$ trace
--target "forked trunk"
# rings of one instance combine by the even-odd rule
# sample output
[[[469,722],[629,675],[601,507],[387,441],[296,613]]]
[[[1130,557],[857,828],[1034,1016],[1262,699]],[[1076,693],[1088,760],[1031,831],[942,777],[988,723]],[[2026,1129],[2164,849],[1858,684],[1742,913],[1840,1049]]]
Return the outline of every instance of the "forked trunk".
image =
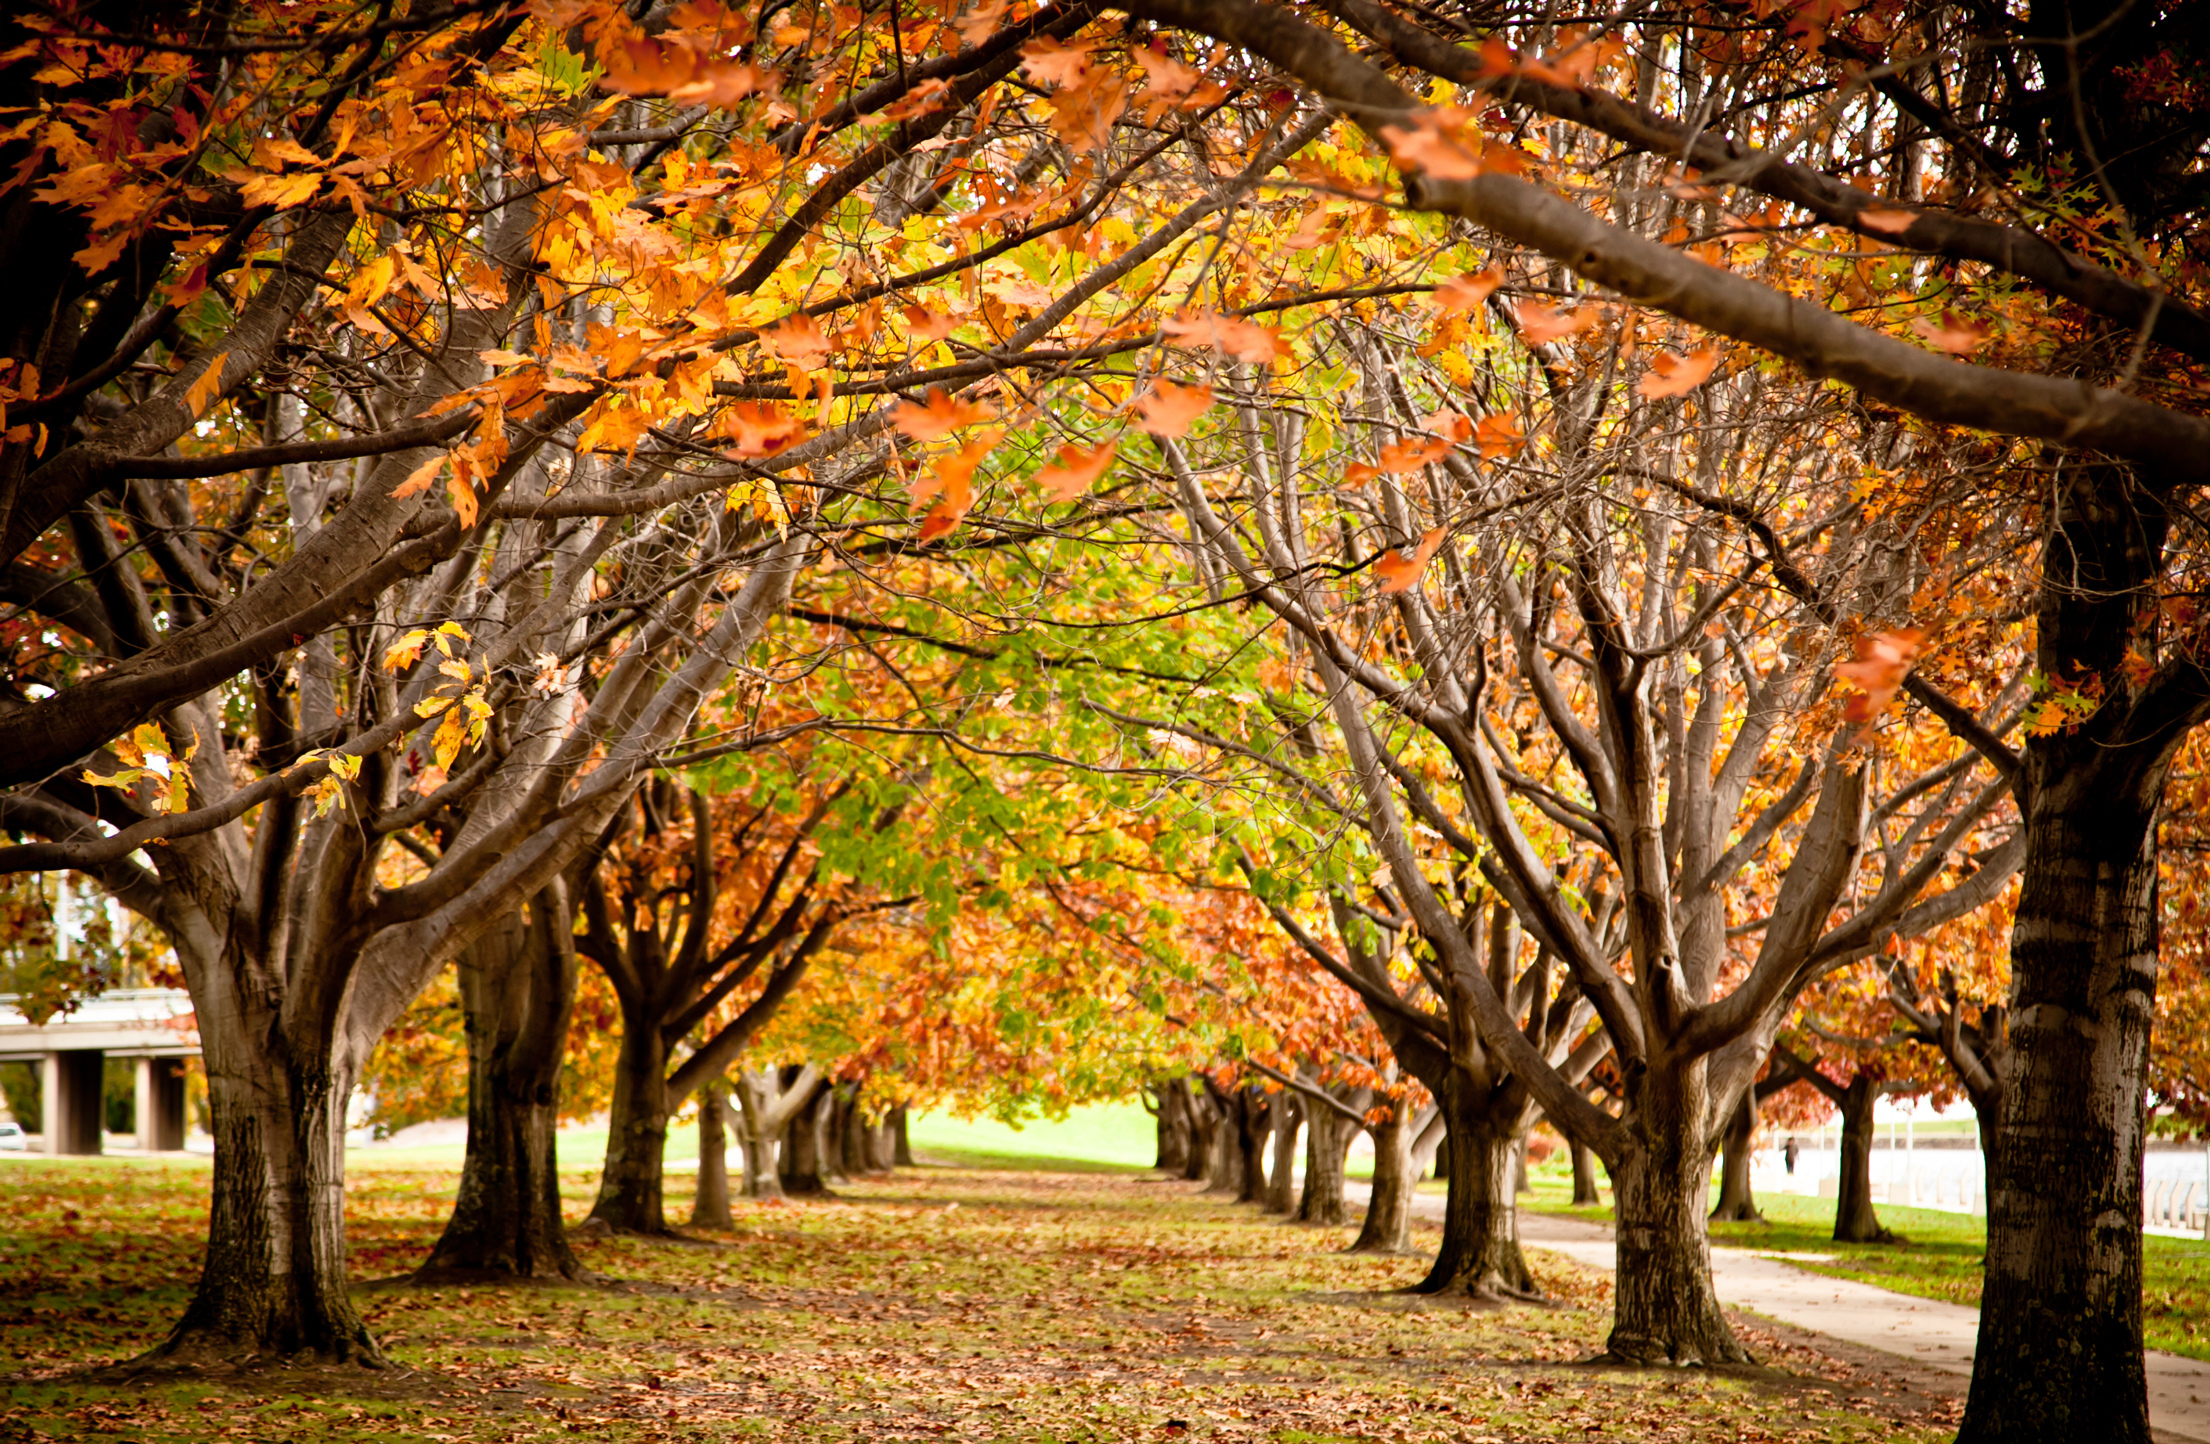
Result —
[[[1399,1254],[1411,1252],[1411,1214],[1417,1175],[1412,1161],[1411,1133],[1403,1100],[1396,1100],[1383,1121],[1369,1126],[1374,1146],[1374,1166],[1367,1210],[1360,1233],[1346,1252]]]
[[[1878,1221],[1871,1194],[1870,1160],[1874,1129],[1874,1105],[1879,1092],[1876,1082],[1860,1069],[1844,1092],[1839,1106],[1842,1119],[1836,1217],[1833,1236],[1836,1241],[1858,1243],[1890,1241],[1894,1236]]]
[[[1711,1221],[1742,1222],[1762,1221],[1762,1215],[1755,1206],[1750,1175],[1750,1161],[1756,1121],[1754,1090],[1746,1090],[1741,1105],[1732,1116],[1722,1141],[1720,1196],[1710,1216]]]
[[[727,1171],[727,1127],[730,1114],[725,1102],[727,1084],[717,1080],[703,1085],[698,1091],[699,1154],[696,1197],[690,1227],[732,1232],[735,1228]]]
[[[608,1146],[600,1189],[588,1220],[620,1233],[656,1236],[671,1233],[664,1214],[663,1169],[668,1122],[666,1075],[667,1059],[657,1026],[647,1023],[625,1027],[617,1057],[615,1083],[610,1108]]]
[[[830,1089],[816,1089],[806,1104],[793,1115],[785,1126],[780,1148],[779,1170],[782,1193],[789,1196],[821,1195],[828,1191],[821,1174],[817,1148],[820,1114],[828,1108]],[[783,1087],[789,1087],[800,1070],[786,1067]]]
[[[1334,1109],[1316,1104],[1307,1109],[1305,1175],[1295,1219],[1301,1223],[1335,1227],[1348,1223],[1350,1218],[1345,1192],[1345,1167],[1347,1151],[1356,1130],[1349,1120]]]
[[[1191,1142],[1188,1083],[1183,1078],[1173,1078],[1158,1085],[1155,1170],[1172,1175],[1182,1174],[1187,1166]]]
[[[1519,1153],[1510,1134],[1475,1108],[1446,1102],[1448,1189],[1441,1245],[1428,1275],[1411,1290],[1416,1293],[1460,1295],[1490,1301],[1535,1298],[1537,1287],[1518,1244],[1515,1192]]]
[[[412,1281],[428,1285],[457,1279],[536,1278],[580,1279],[588,1275],[570,1247],[562,1215],[556,1151],[559,1076],[576,984],[576,962],[560,890],[548,889],[532,902],[526,926],[519,917],[465,949],[457,963],[470,1053],[469,1114],[466,1153],[455,1207],[441,1238]]]
[[[381,1366],[385,1360],[349,1295],[343,1205],[344,1117],[353,1082],[330,1063],[334,1048],[321,1048],[322,1057],[286,1062],[280,1021],[256,1000],[238,999],[235,1008],[212,1008],[196,993],[215,1145],[207,1250],[200,1279],[183,1316],[166,1340],[144,1358],[148,1363],[329,1362]]]
[[[1274,1130],[1272,1154],[1263,1206],[1270,1213],[1292,1214],[1296,1211],[1295,1156],[1304,1106],[1285,1092],[1273,1102]]]
[[[1603,1203],[1597,1179],[1594,1154],[1584,1144],[1568,1139],[1572,1165],[1573,1191],[1572,1203],[1576,1206],[1597,1206]]]
[[[1700,1060],[1683,1067],[1651,1068],[1644,1074],[1638,1131],[1613,1174],[1616,1222],[1615,1317],[1606,1352],[1611,1361],[1632,1364],[1716,1365],[1751,1361],[1723,1316],[1712,1284],[1706,1214],[1710,1157],[1704,1134],[1706,1064]]]
[[[1988,1241],[1976,1365],[1960,1444],[2053,1444],[2092,1440],[2126,1444],[2149,1440],[2142,1314],[2144,1085],[2157,967],[2157,870],[2154,817],[2166,767],[2064,736],[2031,739],[2029,838],[2012,938],[2011,1060],[1997,1145],[1989,1156]]]

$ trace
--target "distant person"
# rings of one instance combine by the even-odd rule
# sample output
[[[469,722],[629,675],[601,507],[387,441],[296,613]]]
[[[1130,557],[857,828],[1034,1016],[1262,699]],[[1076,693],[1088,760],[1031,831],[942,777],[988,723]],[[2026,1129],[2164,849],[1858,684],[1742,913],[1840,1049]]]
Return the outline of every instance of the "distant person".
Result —
[[[1782,1150],[1785,1170],[1788,1175],[1793,1176],[1800,1147],[1796,1137],[1791,1136],[1786,1139]]]

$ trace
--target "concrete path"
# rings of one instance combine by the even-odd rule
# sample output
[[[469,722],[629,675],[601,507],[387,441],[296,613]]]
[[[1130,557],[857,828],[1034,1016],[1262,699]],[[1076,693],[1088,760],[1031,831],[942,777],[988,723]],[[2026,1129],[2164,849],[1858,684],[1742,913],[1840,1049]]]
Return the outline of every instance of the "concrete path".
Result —
[[[1945,1372],[1969,1377],[1977,1335],[1977,1309],[1900,1294],[1861,1283],[1814,1274],[1782,1262],[1779,1256],[1728,1247],[1712,1250],[1714,1283],[1722,1302],[1826,1336],[1908,1357]],[[2145,1358],[2152,1425],[2160,1437],[2210,1444],[2210,1364],[2151,1350]],[[1615,1266],[1614,1245],[1609,1227],[1523,1210],[1519,1218],[1523,1242],[1608,1272]],[[1440,1221],[1443,1199],[1420,1194],[1415,1209],[1422,1217]]]

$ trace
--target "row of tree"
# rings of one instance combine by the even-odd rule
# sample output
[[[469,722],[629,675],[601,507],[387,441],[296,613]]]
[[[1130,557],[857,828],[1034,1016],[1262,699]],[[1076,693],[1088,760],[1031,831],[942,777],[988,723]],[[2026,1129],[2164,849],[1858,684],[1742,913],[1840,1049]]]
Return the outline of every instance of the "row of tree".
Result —
[[[11,659],[0,721],[0,871],[77,873],[160,930],[197,1005],[218,1155],[205,1275],[167,1354],[378,1356],[345,1291],[343,1115],[377,1044],[450,962],[469,1016],[471,1176],[438,1266],[561,1267],[548,1140],[579,957],[601,969],[621,1024],[599,1218],[653,1230],[668,1118],[749,1060],[753,1142],[798,1089],[765,1066],[821,1058],[921,1102],[962,1089],[1049,1106],[1225,1059],[1213,1143],[1258,1188],[1259,1110],[1303,1109],[1324,1199],[1340,1121],[1373,1117],[1394,1168],[1415,1081],[1442,1120],[1452,1197],[1432,1285],[1524,1294],[1509,1181],[1516,1140],[1538,1113],[1610,1172],[1621,1229],[1612,1353],[1625,1361],[1742,1359],[1709,1285],[1705,1190],[1714,1150],[1811,1041],[1905,1032],[1942,1056],[1990,1141],[1988,1272],[1967,1439],[2147,1438],[2138,1231],[2147,1099],[2199,1107],[2188,1067],[2151,1074],[2162,959],[2160,825],[2193,846],[2193,740],[2210,707],[2193,586],[2206,455],[2198,33],[2185,6],[2016,16],[1912,4],[1654,8],[1577,23],[1547,7],[1237,0],[744,7],[494,3],[402,12],[338,0],[125,17],[69,5],[7,16],[0,65],[23,107],[0,136],[0,244],[19,283],[0,303],[0,634]]]

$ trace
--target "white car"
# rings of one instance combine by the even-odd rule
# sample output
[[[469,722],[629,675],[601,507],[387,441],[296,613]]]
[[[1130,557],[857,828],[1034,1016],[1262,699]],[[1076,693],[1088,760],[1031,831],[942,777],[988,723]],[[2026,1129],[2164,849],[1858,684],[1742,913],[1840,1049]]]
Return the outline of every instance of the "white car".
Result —
[[[28,1137],[20,1126],[11,1122],[0,1122],[0,1151],[28,1151]]]

